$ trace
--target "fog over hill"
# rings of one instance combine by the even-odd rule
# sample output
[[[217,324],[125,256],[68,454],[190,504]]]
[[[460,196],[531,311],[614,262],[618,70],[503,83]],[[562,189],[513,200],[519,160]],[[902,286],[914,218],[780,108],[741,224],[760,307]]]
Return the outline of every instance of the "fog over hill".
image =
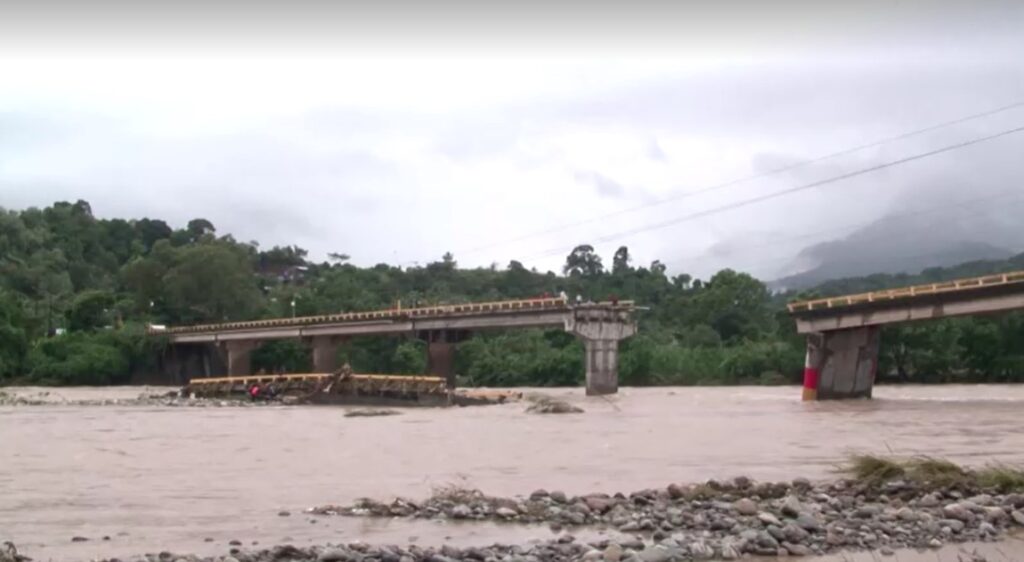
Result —
[[[881,273],[917,273],[926,268],[949,266],[971,261],[1005,259],[1024,250],[1024,221],[1019,220],[1024,201],[1019,197],[995,199],[983,206],[968,207],[958,206],[946,208],[941,212],[887,215],[844,237],[811,245],[799,252],[791,266],[797,273],[779,278],[770,284],[777,289],[800,289],[813,286],[827,280]]]

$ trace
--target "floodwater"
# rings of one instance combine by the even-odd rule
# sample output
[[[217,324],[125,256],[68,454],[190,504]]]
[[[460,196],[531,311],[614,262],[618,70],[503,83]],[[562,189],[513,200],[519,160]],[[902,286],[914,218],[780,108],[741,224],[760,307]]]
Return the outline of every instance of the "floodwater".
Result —
[[[762,480],[826,477],[849,452],[938,456],[975,466],[993,462],[1024,463],[1024,386],[878,387],[873,401],[802,403],[796,387],[667,388],[623,389],[615,397],[584,397],[582,389],[544,390],[582,406],[585,414],[560,416],[525,414],[524,404],[444,409],[407,409],[398,417],[344,418],[339,407],[188,408],[68,405],[0,407],[0,540],[13,540],[25,554],[44,560],[137,554],[162,550],[223,555],[231,539],[263,544],[354,541],[483,544],[549,537],[547,528],[415,521],[308,517],[302,510],[315,505],[350,502],[360,497],[427,496],[436,486],[472,486],[494,495],[526,495],[538,487],[571,493],[624,491],[740,475]],[[56,390],[50,395],[55,401],[138,396],[140,388]],[[88,537],[90,542],[71,544],[72,536]]]

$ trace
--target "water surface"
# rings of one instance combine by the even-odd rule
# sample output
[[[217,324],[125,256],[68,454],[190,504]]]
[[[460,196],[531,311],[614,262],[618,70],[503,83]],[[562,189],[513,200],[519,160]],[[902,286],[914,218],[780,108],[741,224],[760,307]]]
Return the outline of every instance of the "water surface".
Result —
[[[445,409],[407,409],[399,417],[345,418],[339,407],[186,408],[62,405],[0,408],[0,537],[14,541],[25,553],[42,559],[121,555],[160,550],[223,554],[230,539],[274,545],[287,538],[297,543],[344,541],[438,543],[444,541],[476,544],[544,537],[551,533],[546,528],[320,517],[315,524],[301,510],[314,505],[349,502],[360,497],[426,496],[434,487],[456,484],[498,495],[528,494],[537,487],[574,493],[623,491],[741,475],[763,480],[825,477],[850,452],[936,456],[976,465],[993,462],[1024,463],[1024,386],[878,387],[873,401],[802,403],[795,387],[667,388],[624,389],[611,398],[586,398],[580,388],[546,391],[581,405],[585,414],[558,416],[525,415],[523,404]],[[137,396],[140,389],[56,389],[55,400]],[[75,535],[91,538],[89,543],[69,543]]]

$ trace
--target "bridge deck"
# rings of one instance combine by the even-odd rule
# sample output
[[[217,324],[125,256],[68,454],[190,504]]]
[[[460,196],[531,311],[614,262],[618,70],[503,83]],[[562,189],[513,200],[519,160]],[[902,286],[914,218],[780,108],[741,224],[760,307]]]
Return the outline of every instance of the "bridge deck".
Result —
[[[410,308],[397,308],[373,311],[343,313],[301,317],[232,322],[164,328],[150,327],[147,331],[151,334],[190,334],[216,332],[225,332],[266,328],[284,328],[316,325],[355,324],[363,322],[371,322],[443,318],[457,316],[478,316],[526,313],[561,312],[572,308],[565,298],[539,298],[515,300],[444,305]],[[614,306],[621,308],[632,308],[633,301],[621,301]],[[612,303],[600,303],[595,306],[612,306]]]
[[[794,302],[787,304],[788,312],[795,314],[832,309],[838,309],[868,304],[880,303],[888,301],[908,300],[917,298],[954,293],[967,293],[980,289],[1018,285],[1024,285],[1024,271],[998,274],[927,284],[842,296]]]

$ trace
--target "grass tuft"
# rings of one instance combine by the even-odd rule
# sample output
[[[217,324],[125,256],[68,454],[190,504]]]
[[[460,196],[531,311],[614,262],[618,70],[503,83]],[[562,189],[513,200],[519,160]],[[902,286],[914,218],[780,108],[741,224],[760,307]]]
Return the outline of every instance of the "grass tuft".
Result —
[[[978,483],[985,488],[990,488],[998,491],[1002,493],[1019,492],[1024,491],[1024,470],[1003,464],[993,464],[982,468],[977,471],[976,476]]]
[[[858,454],[849,456],[845,465],[839,467],[839,471],[862,483],[874,485],[904,477],[906,472],[903,466],[897,461],[882,457]]]
[[[837,471],[866,486],[877,486],[893,480],[904,480],[927,489],[941,489],[956,488],[965,490],[978,489],[990,490],[1002,493],[1017,492],[1024,492],[1024,469],[1003,465],[990,465],[977,470],[968,469],[947,460],[930,457],[917,457],[906,459],[898,459],[868,455],[852,455]]]

